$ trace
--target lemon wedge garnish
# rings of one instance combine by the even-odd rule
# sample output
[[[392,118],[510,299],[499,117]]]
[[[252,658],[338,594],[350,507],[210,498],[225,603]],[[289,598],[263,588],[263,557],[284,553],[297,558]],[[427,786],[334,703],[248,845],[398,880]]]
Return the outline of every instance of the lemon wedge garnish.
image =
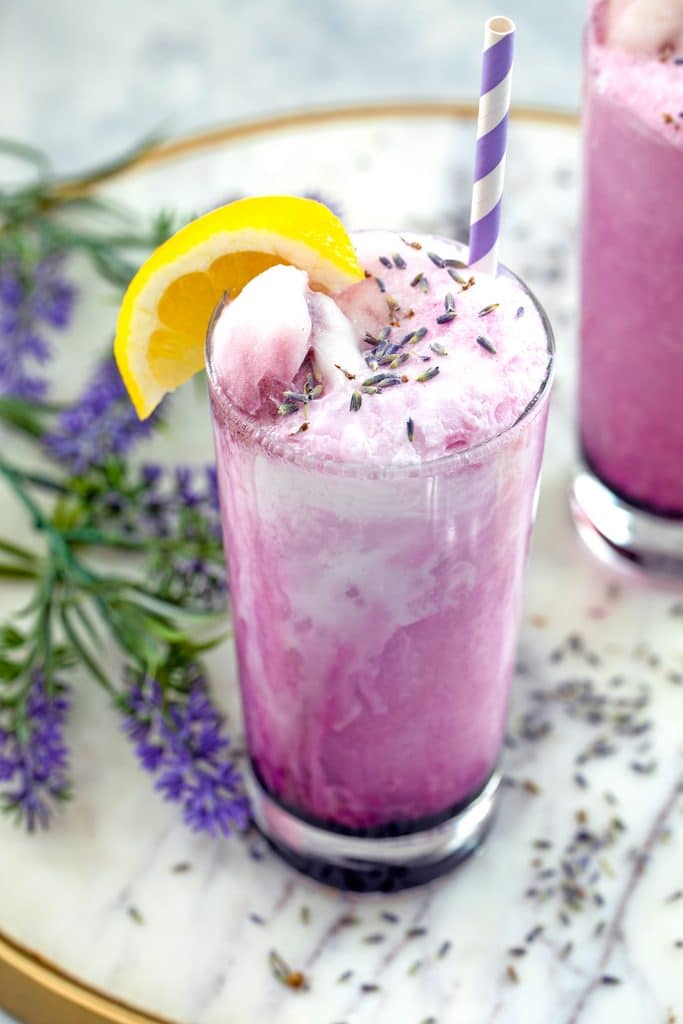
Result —
[[[250,280],[274,264],[290,264],[308,272],[311,287],[333,294],[365,277],[343,223],[324,205],[315,201],[291,196],[248,197],[217,209],[189,223],[158,248],[141,266],[125,293],[118,320],[114,351],[121,376],[140,419],[148,417],[164,396],[204,367],[204,341],[211,315],[225,292],[233,299]]]

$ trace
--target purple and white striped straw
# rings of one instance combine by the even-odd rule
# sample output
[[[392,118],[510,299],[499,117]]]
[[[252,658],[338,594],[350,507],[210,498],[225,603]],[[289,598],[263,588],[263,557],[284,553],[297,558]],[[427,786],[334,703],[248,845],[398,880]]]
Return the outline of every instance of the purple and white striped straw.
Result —
[[[495,17],[488,20],[485,25],[481,87],[478,114],[474,180],[470,222],[469,265],[473,269],[495,275],[497,270],[497,251],[499,235],[510,102],[515,25],[508,17]]]

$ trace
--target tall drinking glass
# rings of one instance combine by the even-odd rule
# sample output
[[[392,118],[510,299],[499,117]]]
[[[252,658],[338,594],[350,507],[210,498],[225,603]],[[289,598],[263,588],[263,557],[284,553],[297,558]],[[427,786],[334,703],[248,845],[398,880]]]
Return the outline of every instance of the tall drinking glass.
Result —
[[[649,17],[646,4],[608,1],[593,3],[586,36],[584,110],[584,189],[582,239],[582,297],[579,425],[582,462],[573,484],[573,508],[579,529],[591,545],[604,552],[616,552],[643,568],[683,577],[683,320],[680,312],[683,277],[683,52],[677,54],[675,39],[683,38],[683,5],[672,4],[670,26]],[[674,16],[677,8],[682,22],[677,27]],[[662,36],[651,36],[657,25]],[[639,9],[644,23],[638,28]]]
[[[547,346],[547,367],[531,401],[511,426],[476,446],[412,465],[328,459],[316,452],[316,447],[277,439],[230,400],[215,359],[213,326],[207,338],[207,361],[226,552],[229,570],[239,675],[250,763],[247,780],[256,824],[288,863],[324,882],[350,889],[388,891],[424,882],[444,872],[474,849],[490,827],[500,775],[498,770],[518,632],[524,568],[535,509],[550,392],[553,340],[547,318],[523,284],[501,269],[519,290],[519,297],[541,320]]]

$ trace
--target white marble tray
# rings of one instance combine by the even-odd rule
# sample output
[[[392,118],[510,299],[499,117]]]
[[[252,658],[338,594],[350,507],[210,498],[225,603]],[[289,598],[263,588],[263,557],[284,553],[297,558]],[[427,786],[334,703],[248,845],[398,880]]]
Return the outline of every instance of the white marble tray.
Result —
[[[669,899],[683,884],[683,596],[601,568],[581,546],[570,524],[566,495],[571,460],[576,303],[577,131],[571,120],[520,116],[513,121],[505,213],[504,259],[529,282],[549,311],[558,339],[558,371],[537,528],[532,552],[505,764],[508,776],[497,824],[485,847],[447,880],[399,896],[350,898],[309,883],[279,862],[256,837],[218,843],[193,838],[152,791],[100,695],[83,679],[70,728],[77,798],[48,835],[29,838],[0,821],[0,1004],[31,1024],[140,1023],[161,1018],[180,1024],[335,1024],[421,1024],[666,1024],[683,1012],[683,902]],[[473,139],[472,110],[438,105],[367,111],[245,134],[220,133],[205,147],[185,147],[110,184],[105,191],[145,210],[165,204],[196,211],[241,191],[321,191],[340,204],[349,225],[383,225],[460,234],[467,210]],[[69,350],[62,353],[62,390],[72,392],[112,328],[114,310],[105,289],[82,270],[83,300]],[[154,457],[206,461],[212,454],[202,389],[187,388],[175,404],[171,433],[154,440]],[[237,730],[238,715],[231,653],[225,649],[211,658],[212,679]],[[268,957],[273,948],[307,976],[309,989],[293,992],[272,978]],[[3,533],[22,520],[3,491]],[[21,601],[20,589],[3,588],[2,612]]]

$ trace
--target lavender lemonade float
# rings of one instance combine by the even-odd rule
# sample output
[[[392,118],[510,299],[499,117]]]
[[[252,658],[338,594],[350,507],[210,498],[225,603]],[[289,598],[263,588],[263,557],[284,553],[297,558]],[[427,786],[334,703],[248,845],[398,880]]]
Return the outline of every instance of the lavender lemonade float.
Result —
[[[234,621],[257,821],[289,861],[325,880],[368,887],[389,887],[427,879],[471,849],[488,825],[495,790],[517,634],[522,580],[544,439],[550,354],[546,322],[532,298],[515,278],[463,271],[463,248],[437,238],[372,231],[351,236],[367,278],[333,298],[311,290],[306,274],[292,267],[274,267],[257,278],[219,314],[210,334],[208,360],[223,516],[234,606]]]
[[[598,0],[592,3],[587,33],[584,114],[585,175],[583,229],[580,407],[580,435],[583,464],[573,486],[573,504],[578,524],[588,541],[599,539],[638,565],[683,577],[683,331],[680,305],[683,265],[683,0]]]
[[[545,315],[524,284],[495,262],[511,55],[507,22],[491,42],[485,68],[470,251],[455,241],[407,231],[347,231],[325,206],[292,197],[264,197],[238,201],[191,224],[155,253],[133,281],[122,307],[116,343],[117,361],[141,416],[197,368],[208,318],[206,354],[239,675],[249,755],[245,776],[255,822],[286,861],[325,882],[358,890],[390,890],[428,881],[474,850],[492,822],[520,609],[523,572],[534,515],[550,390],[553,339]]]

